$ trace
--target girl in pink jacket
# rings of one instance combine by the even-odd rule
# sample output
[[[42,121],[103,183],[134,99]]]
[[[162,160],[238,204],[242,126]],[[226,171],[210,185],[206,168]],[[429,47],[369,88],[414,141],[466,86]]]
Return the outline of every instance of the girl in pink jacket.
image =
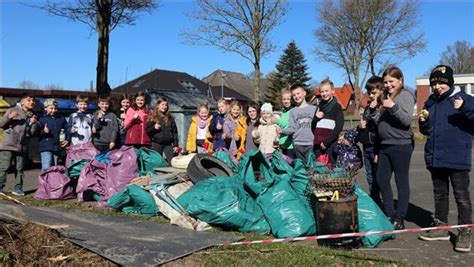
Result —
[[[140,90],[134,97],[134,101],[131,107],[127,110],[124,122],[124,125],[126,129],[126,133],[125,144],[136,148],[145,147],[151,147],[151,141],[146,131],[146,125],[150,114],[150,110],[148,105],[150,98],[148,94]]]

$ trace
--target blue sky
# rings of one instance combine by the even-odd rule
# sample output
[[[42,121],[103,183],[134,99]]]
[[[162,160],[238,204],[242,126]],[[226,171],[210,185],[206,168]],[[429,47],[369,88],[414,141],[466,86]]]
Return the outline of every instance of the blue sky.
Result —
[[[70,90],[83,90],[89,88],[91,81],[95,80],[97,37],[85,24],[72,22],[60,17],[49,16],[41,10],[31,8],[10,0],[0,0],[0,25],[1,33],[0,60],[0,87],[17,87],[21,81],[28,80],[44,87],[49,84],[54,84]],[[217,69],[229,70],[249,74],[253,69],[252,64],[236,54],[225,53],[212,46],[193,46],[182,43],[179,32],[193,23],[182,13],[193,10],[193,3],[189,1],[171,1],[163,0],[160,7],[151,14],[143,14],[134,26],[125,26],[114,30],[110,38],[109,83],[114,87],[148,72],[155,68],[186,72],[201,79]],[[400,66],[405,74],[406,82],[409,86],[414,87],[416,77],[422,76],[429,68],[437,63],[441,53],[446,47],[458,40],[465,40],[474,45],[474,0],[465,1],[422,1],[418,28],[425,33],[427,48],[414,58],[404,61]],[[261,60],[261,70],[264,74],[273,70],[283,50],[293,39],[306,56],[311,77],[316,81],[329,76],[338,87],[347,81],[344,72],[331,64],[318,60],[312,51],[316,42],[312,31],[317,27],[315,16],[316,1],[290,1],[290,8],[285,20],[271,35],[277,50]],[[37,4],[45,1],[38,0],[29,2]]]

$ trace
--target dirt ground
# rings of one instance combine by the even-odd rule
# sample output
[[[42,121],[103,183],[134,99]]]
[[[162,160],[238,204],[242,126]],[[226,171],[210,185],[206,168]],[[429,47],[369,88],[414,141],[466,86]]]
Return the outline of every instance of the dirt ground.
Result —
[[[66,239],[61,237],[55,230],[32,223],[22,224],[16,224],[5,222],[0,222],[0,264],[5,263],[17,266],[67,266],[71,265],[76,266],[88,265],[101,266],[115,266],[117,265],[85,249],[75,245]]]

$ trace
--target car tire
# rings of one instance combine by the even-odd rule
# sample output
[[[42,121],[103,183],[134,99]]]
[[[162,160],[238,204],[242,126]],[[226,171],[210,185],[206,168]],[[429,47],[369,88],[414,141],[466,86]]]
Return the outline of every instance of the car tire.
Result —
[[[214,157],[204,154],[198,154],[193,157],[189,163],[187,168],[187,172],[188,176],[193,183],[196,183],[207,178],[215,176],[230,176],[234,175],[233,171],[222,161]]]

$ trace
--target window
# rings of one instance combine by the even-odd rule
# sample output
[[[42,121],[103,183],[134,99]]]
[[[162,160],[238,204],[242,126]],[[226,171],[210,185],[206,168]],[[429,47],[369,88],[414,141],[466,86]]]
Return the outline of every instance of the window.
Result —
[[[189,91],[198,92],[198,90],[190,81],[178,80],[178,81],[185,89]]]
[[[140,80],[136,82],[132,87],[135,88],[139,88],[145,81],[146,80]]]

